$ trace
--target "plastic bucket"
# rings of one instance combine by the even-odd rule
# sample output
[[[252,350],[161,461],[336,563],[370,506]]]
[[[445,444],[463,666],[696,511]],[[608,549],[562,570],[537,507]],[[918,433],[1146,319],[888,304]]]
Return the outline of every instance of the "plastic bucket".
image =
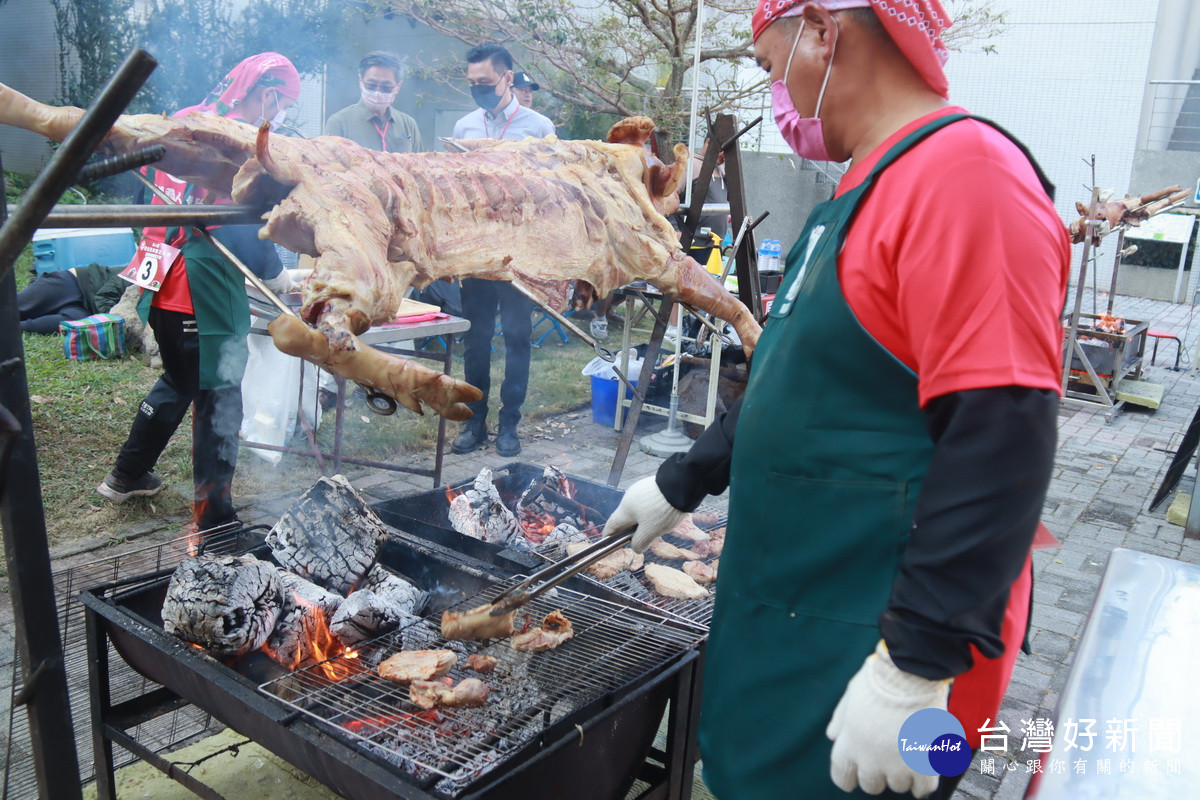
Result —
[[[592,411],[592,416],[595,423],[612,428],[615,423],[617,388],[620,383],[617,379],[606,379],[591,375]],[[632,399],[632,391],[626,386],[626,399]],[[632,382],[636,385],[636,381]]]

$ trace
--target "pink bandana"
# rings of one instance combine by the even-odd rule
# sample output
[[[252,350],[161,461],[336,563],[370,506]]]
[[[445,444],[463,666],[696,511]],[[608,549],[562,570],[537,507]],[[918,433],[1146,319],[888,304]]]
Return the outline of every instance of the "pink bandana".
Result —
[[[928,85],[943,97],[948,97],[948,83],[943,68],[949,54],[940,35],[953,23],[938,0],[760,0],[752,18],[752,34],[755,41],[768,26],[780,18],[799,15],[808,1],[819,2],[831,12],[852,8],[872,7],[890,37]]]
[[[173,116],[194,112],[211,115],[226,116],[245,98],[254,87],[276,88],[284,95],[294,100],[298,98],[300,90],[300,79],[297,71],[291,62],[281,54],[273,52],[265,52],[247,58],[233,68],[223,80],[213,88],[202,103],[182,109]]]

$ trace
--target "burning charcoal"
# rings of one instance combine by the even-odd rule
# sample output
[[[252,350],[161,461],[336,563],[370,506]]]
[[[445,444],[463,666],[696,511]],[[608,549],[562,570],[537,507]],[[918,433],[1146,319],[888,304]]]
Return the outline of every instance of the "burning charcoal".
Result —
[[[411,614],[415,614],[424,598],[424,592],[408,581],[392,572],[380,564],[374,564],[356,591],[367,590],[371,591],[389,605],[401,609]]]
[[[504,504],[494,483],[492,471],[484,467],[477,476],[471,489],[450,499],[449,519],[454,531],[493,544],[503,544],[515,533],[520,533],[520,527],[516,517]]]
[[[329,618],[322,603],[311,603],[298,593],[285,593],[284,610],[263,649],[272,660],[290,670],[296,670],[325,660],[341,652],[345,649],[330,631]]]
[[[552,539],[566,538],[574,531],[601,526],[606,516],[574,499],[574,485],[559,469],[547,466],[541,477],[531,482],[530,486],[523,492],[516,505],[516,512],[527,542],[510,541],[510,545],[529,547],[529,543],[540,545]]]
[[[374,563],[379,545],[386,534],[386,527],[344,477],[337,475],[332,478],[322,478],[302,496],[280,519],[266,538],[276,560],[286,569],[329,590],[345,595],[360,582]]]
[[[418,619],[410,613],[411,608],[392,602],[393,595],[380,595],[370,589],[359,589],[344,600],[331,619],[330,628],[339,641],[349,647],[353,647],[366,640],[371,639],[412,623]]]
[[[202,646],[218,657],[243,655],[262,646],[276,625],[286,601],[278,571],[273,565],[250,556],[203,556],[184,558],[171,578],[162,610],[163,628],[184,641]]]
[[[302,602],[319,607],[326,616],[330,618],[344,600],[342,596],[329,591],[295,574],[285,571],[279,571],[279,576],[283,590],[289,595],[297,598]]]

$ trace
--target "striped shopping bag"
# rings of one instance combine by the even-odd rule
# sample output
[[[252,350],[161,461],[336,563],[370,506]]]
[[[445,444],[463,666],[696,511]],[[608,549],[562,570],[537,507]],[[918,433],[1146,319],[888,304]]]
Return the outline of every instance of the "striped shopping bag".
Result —
[[[116,315],[105,313],[99,313],[80,320],[61,322],[59,328],[63,336],[64,355],[70,360],[89,360],[114,358],[126,354],[124,338],[124,319]]]

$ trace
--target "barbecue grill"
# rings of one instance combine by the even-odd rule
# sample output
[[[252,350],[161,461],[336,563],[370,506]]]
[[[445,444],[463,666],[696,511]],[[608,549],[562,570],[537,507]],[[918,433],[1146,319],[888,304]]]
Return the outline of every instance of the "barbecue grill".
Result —
[[[558,562],[567,556],[566,542],[562,540],[550,541],[529,551],[491,544],[457,532],[451,525],[449,515],[450,501],[444,488],[371,504],[372,509],[386,522],[398,528],[513,571],[534,570],[548,561]],[[709,584],[710,596],[704,600],[686,600],[663,597],[652,590],[642,570],[623,572],[603,582],[583,572],[580,577],[605,590],[606,596],[625,598],[645,607],[652,608],[707,630],[712,616],[716,584]],[[502,498],[510,507],[526,488],[543,475],[543,467],[523,462],[514,462],[496,470],[494,480]],[[618,506],[624,493],[620,490],[567,473],[575,488],[574,499],[600,512],[607,518]],[[665,560],[646,551],[646,563],[658,563],[677,568],[681,562]],[[725,526],[727,517],[724,513],[716,515],[717,522],[698,526],[709,531]],[[473,483],[472,479],[451,486],[452,492],[466,491]],[[687,547],[689,542],[673,540],[678,546]],[[717,559],[710,557],[701,560],[709,564]]]
[[[637,777],[652,785],[640,797],[686,797],[690,792],[698,673],[704,633],[661,614],[654,614],[603,597],[586,581],[569,582],[527,609],[534,619],[559,608],[574,622],[576,635],[557,650],[545,653],[516,653],[504,642],[441,642],[438,620],[442,608],[480,605],[517,578],[496,579],[494,566],[396,531],[381,548],[379,561],[431,593],[430,617],[359,647],[358,666],[342,668],[341,680],[331,681],[318,666],[289,673],[264,658],[247,658],[230,666],[164,632],[159,615],[171,570],[165,569],[83,591],[91,659],[99,798],[114,797],[111,754],[113,741],[164,770],[168,764],[129,737],[126,728],[190,702],[348,798],[622,798]],[[461,653],[487,651],[501,659],[495,673],[481,677],[492,687],[493,701],[480,709],[442,709],[428,715],[408,700],[406,688],[379,680],[371,666],[401,648],[449,647]],[[108,682],[108,642],[135,671],[163,687],[113,706]],[[666,752],[650,747],[661,715],[671,705]],[[259,537],[251,537],[244,550],[268,557]],[[204,787],[185,775],[184,782],[201,794]],[[662,763],[647,764],[648,754]]]

